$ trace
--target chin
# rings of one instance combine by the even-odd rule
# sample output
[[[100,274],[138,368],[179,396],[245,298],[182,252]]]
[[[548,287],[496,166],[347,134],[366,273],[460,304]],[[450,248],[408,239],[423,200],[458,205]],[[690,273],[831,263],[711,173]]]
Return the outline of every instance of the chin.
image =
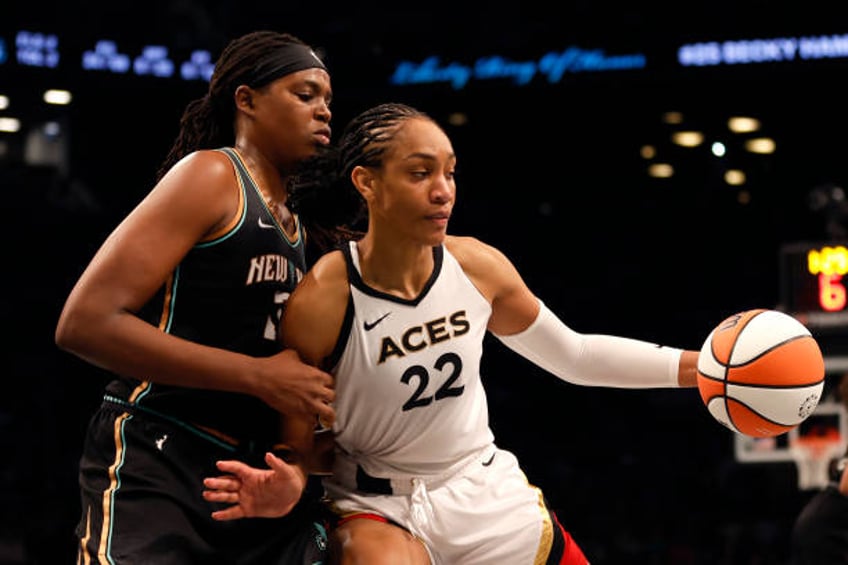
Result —
[[[445,242],[446,236],[446,232],[442,232],[432,237],[428,238],[429,240],[427,244],[431,246],[436,246],[440,245]]]

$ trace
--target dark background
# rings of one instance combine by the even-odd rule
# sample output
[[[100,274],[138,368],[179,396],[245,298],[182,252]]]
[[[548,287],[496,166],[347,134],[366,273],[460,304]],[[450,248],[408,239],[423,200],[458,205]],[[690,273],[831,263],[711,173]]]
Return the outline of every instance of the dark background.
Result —
[[[784,243],[831,239],[824,213],[810,207],[811,190],[843,184],[848,143],[843,85],[848,59],[681,69],[674,60],[678,45],[700,41],[848,33],[829,3],[724,0],[708,3],[584,1],[497,6],[452,3],[184,2],[29,2],[3,7],[0,34],[9,43],[20,28],[58,34],[66,55],[91,48],[94,38],[110,37],[129,47],[161,42],[183,50],[204,46],[216,56],[228,39],[262,27],[291,32],[324,51],[333,76],[335,131],[363,108],[389,100],[408,102],[431,114],[449,131],[459,158],[457,210],[450,231],[474,235],[500,248],[513,260],[533,290],[570,326],[585,333],[611,333],[697,350],[716,323],[741,309],[780,306],[779,250]],[[61,167],[27,164],[19,137],[0,133],[7,150],[0,158],[0,186],[6,261],[2,310],[9,327],[0,414],[0,563],[71,563],[77,514],[76,465],[87,419],[97,405],[105,375],[55,348],[52,335],[64,298],[103,239],[152,186],[154,173],[173,139],[184,105],[205,92],[205,83],[85,73],[72,60],[51,71],[0,63],[0,93],[9,93],[29,124],[56,117],[64,125],[68,154]],[[516,452],[529,476],[596,564],[788,564],[788,530],[811,491],[798,491],[793,463],[741,464],[734,459],[732,434],[710,418],[695,390],[621,390],[571,386],[530,365],[492,340],[483,366],[498,444]],[[505,80],[474,83],[459,91],[443,85],[391,86],[387,80],[399,60],[419,61],[431,54],[467,64],[492,53],[524,61],[571,45],[603,49],[609,54],[646,52],[648,69],[568,76],[558,84],[535,82],[520,88]],[[726,117],[752,114],[778,143],[776,154],[750,156],[735,150],[716,160],[703,148],[673,148],[661,115],[676,110],[711,139],[726,136]],[[672,179],[651,179],[639,151],[648,142],[677,166]],[[47,85],[72,88],[74,103],[58,111],[34,100]],[[720,175],[731,164],[749,172],[745,187],[727,187]],[[450,125],[451,114],[465,113],[466,125]]]

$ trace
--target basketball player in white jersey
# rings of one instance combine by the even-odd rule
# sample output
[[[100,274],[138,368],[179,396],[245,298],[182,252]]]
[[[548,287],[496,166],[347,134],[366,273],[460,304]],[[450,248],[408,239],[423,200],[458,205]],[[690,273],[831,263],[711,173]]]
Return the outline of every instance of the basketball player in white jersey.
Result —
[[[350,122],[340,141],[336,181],[354,185],[368,206],[367,234],[320,259],[290,297],[281,325],[281,339],[308,361],[325,368],[335,377],[334,461],[324,484],[339,520],[332,533],[331,562],[382,564],[588,564],[587,558],[547,506],[542,492],[528,481],[513,454],[496,446],[489,424],[486,396],[479,373],[484,335],[489,330],[511,348],[566,381],[585,385],[640,388],[695,386],[697,353],[614,336],[581,335],[568,328],[530,291],[510,261],[500,251],[473,238],[446,235],[455,196],[454,170],[457,160],[448,136],[432,119],[407,105],[385,104],[366,111]],[[310,472],[317,471],[308,455],[316,445],[312,422],[287,423],[285,430],[301,429],[303,433],[285,438],[295,453],[289,464],[268,453],[269,470],[258,470],[236,461],[219,463],[219,469],[229,475],[205,479],[207,500],[233,503],[213,516],[225,520],[249,516],[278,516]]]

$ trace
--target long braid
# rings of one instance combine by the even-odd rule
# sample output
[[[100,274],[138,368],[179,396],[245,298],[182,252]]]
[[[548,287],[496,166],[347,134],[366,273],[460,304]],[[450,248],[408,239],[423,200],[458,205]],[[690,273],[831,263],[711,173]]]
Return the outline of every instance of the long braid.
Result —
[[[310,263],[327,251],[338,246],[341,242],[360,238],[362,234],[357,223],[365,216],[366,209],[364,201],[361,196],[341,173],[340,162],[340,154],[337,148],[332,146],[323,149],[314,156],[300,164],[298,171],[292,178],[288,187],[287,207],[298,215],[307,233],[307,258]]]
[[[244,84],[256,89],[265,85],[254,78],[260,76],[259,71],[274,55],[276,50],[285,45],[305,43],[293,35],[271,31],[257,31],[242,36],[232,41],[226,46],[217,60],[207,93],[201,98],[191,101],[186,107],[180,120],[179,132],[168,153],[157,172],[157,181],[178,161],[193,151],[232,145],[235,141],[234,123],[235,117],[234,93],[237,87]]]

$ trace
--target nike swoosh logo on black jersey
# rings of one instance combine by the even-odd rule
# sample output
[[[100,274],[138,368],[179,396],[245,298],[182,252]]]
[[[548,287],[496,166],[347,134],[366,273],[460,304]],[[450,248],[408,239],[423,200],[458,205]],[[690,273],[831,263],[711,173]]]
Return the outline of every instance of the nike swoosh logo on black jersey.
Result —
[[[387,317],[389,316],[391,312],[388,312],[373,322],[371,323],[365,321],[363,325],[365,331],[369,331],[371,330]]]
[[[274,224],[268,224],[264,222],[262,218],[258,218],[258,224],[260,228],[268,229],[272,229],[276,227]]]

